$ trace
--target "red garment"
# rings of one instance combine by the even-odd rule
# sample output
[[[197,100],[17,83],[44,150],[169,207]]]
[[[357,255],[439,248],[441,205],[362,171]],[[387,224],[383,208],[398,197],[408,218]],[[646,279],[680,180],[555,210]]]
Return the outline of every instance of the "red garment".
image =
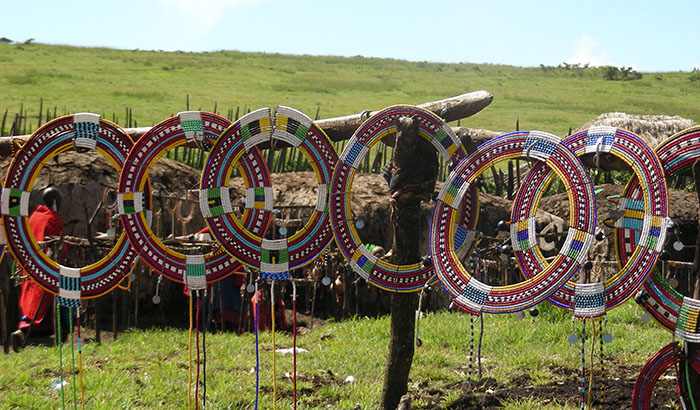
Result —
[[[23,317],[18,325],[18,329],[28,328],[35,313],[33,329],[39,331],[51,329],[52,324],[52,320],[44,320],[47,312],[51,306],[53,298],[48,294],[37,284],[30,278],[22,279],[19,303],[20,312]],[[63,224],[61,216],[56,212],[43,205],[39,205],[29,218],[29,224],[35,239],[39,242],[44,241],[47,236],[60,236],[63,229]],[[45,245],[44,252],[48,249]],[[65,248],[62,253],[65,255]]]
[[[270,302],[264,294],[262,290],[258,290],[258,292],[251,297],[251,314],[254,314],[257,301],[260,300],[260,303],[258,313],[258,330],[263,331],[271,328],[270,307]],[[285,330],[289,328],[284,314],[285,308],[285,304],[283,300],[277,300],[275,308],[275,327],[279,330]]]

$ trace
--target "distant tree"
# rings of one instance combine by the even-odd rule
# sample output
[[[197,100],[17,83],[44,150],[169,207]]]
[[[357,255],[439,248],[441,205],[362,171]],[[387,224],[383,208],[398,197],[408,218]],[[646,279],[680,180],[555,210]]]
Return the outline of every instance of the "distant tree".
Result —
[[[690,74],[689,77],[689,81],[691,82],[700,81],[700,68],[694,68]]]
[[[25,46],[26,45],[31,45],[35,39],[34,38],[30,38],[24,41]]]
[[[13,42],[11,39],[5,37],[1,37],[0,39],[0,43],[9,44]]]
[[[616,68],[618,67],[610,66],[604,66],[603,68],[602,66],[604,80],[607,80],[612,81],[617,79],[619,70]]]
[[[635,70],[631,67],[624,67],[618,68],[614,66],[605,66],[601,67],[604,79],[610,81],[628,81],[641,79],[643,77],[642,73]]]

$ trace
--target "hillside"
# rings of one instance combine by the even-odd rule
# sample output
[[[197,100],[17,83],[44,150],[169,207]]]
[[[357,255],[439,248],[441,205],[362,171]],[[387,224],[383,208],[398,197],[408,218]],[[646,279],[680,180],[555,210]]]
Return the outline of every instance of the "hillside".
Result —
[[[51,115],[87,111],[99,113],[123,126],[149,126],[187,107],[215,111],[225,115],[265,106],[288,105],[320,118],[334,117],[400,103],[412,104],[440,99],[475,90],[486,90],[494,95],[494,102],[481,113],[461,123],[466,126],[501,131],[513,130],[518,119],[521,129],[539,129],[557,134],[563,134],[602,113],[616,111],[637,114],[679,115],[700,122],[700,81],[690,81],[698,75],[691,73],[643,73],[643,78],[630,81],[607,81],[599,69],[541,67],[532,68],[466,63],[452,64],[411,62],[389,59],[298,56],[230,51],[199,53],[115,50],[102,48],[86,48],[37,44],[0,44],[0,116],[6,112],[5,132],[20,110],[28,116],[26,131],[30,132],[39,122],[39,108],[45,121],[47,110]]]

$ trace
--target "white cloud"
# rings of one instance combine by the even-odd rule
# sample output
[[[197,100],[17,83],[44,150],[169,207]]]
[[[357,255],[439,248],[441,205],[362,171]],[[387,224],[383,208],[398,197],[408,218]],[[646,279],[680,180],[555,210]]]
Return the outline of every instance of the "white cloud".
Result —
[[[170,47],[176,49],[181,47],[185,49],[207,49],[200,44],[210,33],[218,29],[222,21],[233,16],[236,8],[242,6],[260,4],[269,0],[157,0],[163,8],[160,12],[169,20],[174,31],[174,36],[180,40],[180,46]]]
[[[591,66],[597,66],[614,65],[611,59],[606,54],[604,50],[603,51],[599,50],[598,43],[593,37],[583,32],[576,41],[574,45],[573,54],[564,61],[571,64],[577,63],[583,65],[588,64]]]

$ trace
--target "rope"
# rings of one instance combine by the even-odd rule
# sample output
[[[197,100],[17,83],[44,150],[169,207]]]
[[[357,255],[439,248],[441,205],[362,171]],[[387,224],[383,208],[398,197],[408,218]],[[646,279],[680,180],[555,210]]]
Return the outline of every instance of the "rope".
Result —
[[[601,392],[601,397],[599,405],[599,409],[603,408],[605,400],[605,384],[606,380],[605,369],[604,352],[603,343],[604,345],[603,334],[603,321],[608,319],[606,318],[599,321],[599,348],[600,350],[599,361],[601,377],[601,384],[600,388]]]
[[[202,351],[203,355],[202,368],[202,385],[203,389],[202,396],[202,409],[204,409],[206,404],[206,339],[207,317],[206,308],[204,314],[202,318]],[[208,302],[207,299],[207,294],[204,290],[202,301],[202,306],[206,307]]]
[[[83,378],[83,373],[82,350],[81,332],[80,327],[81,327],[80,318],[80,309],[78,308],[76,313],[77,321],[77,329],[78,327],[77,334],[78,347],[79,369],[79,377],[81,397],[81,409],[85,409],[85,396]]]
[[[191,397],[192,375],[192,332],[193,320],[192,309],[193,311],[192,300],[193,298],[190,292],[189,301],[189,319],[188,342],[188,377],[187,400],[187,408],[190,409],[191,407]]]
[[[686,358],[685,363],[685,375],[687,387],[687,391],[689,398],[690,396],[691,405],[693,410],[697,410],[695,401],[694,400],[692,388],[689,375],[690,370],[689,368],[688,361]]]
[[[271,295],[271,322],[272,342],[273,364],[272,374],[273,392],[273,409],[276,410],[276,406],[277,402],[276,397],[277,393],[276,378],[276,357],[275,334],[275,300],[274,287],[275,281],[272,279],[270,291]]]
[[[259,323],[259,303],[258,286],[258,282],[256,279],[255,284],[255,296],[256,300],[254,310],[254,317],[255,339],[256,368],[255,369],[256,379],[255,402],[255,410],[259,409],[258,408],[259,396],[259,377],[260,373],[259,350],[259,329],[258,331]]]
[[[415,343],[418,347],[422,346],[422,341],[420,338],[420,321],[422,314],[422,305],[424,297],[425,289],[427,286],[427,284],[421,288],[419,296],[418,305],[415,316]]]
[[[196,300],[197,304],[196,313],[196,318],[195,318],[197,325],[195,330],[196,348],[196,366],[197,368],[196,373],[195,396],[195,410],[199,408],[198,404],[199,390],[200,366],[200,359],[199,336],[200,331],[199,329],[200,307],[200,301],[199,292],[197,292]]]
[[[592,400],[593,382],[595,370],[594,360],[596,340],[596,332],[595,319],[591,319],[592,324],[591,328],[592,330],[591,334],[590,353],[589,374],[588,387],[586,407],[591,409],[592,405]]]
[[[478,369],[478,377],[481,378],[482,376],[481,353],[482,343],[483,339],[484,319],[483,320],[484,315],[479,312],[480,326],[477,355]],[[482,275],[484,271],[483,260],[480,253],[479,249],[475,247],[475,252],[477,265],[476,276],[478,280],[482,280]]]
[[[62,402],[62,409],[66,408],[65,398],[64,383],[63,372],[62,341],[61,339],[62,329],[61,325],[60,304],[56,303],[56,318],[57,336],[56,334],[57,341],[57,345],[59,352],[59,379],[60,387]]]
[[[73,399],[74,409],[77,409],[77,388],[75,378],[75,354],[73,334],[72,308],[69,308],[69,327],[71,346],[71,369],[72,379]]]
[[[297,338],[296,307],[296,300],[297,294],[296,283],[292,280],[292,286],[293,292],[292,297],[293,319],[293,398],[294,404],[293,408],[296,410],[297,406],[297,346],[296,342]]]
[[[474,353],[475,336],[474,338],[474,323],[475,317],[474,315],[470,315],[470,332],[471,336],[470,343],[470,347],[469,370],[469,377],[470,379],[473,371]]]
[[[676,394],[678,395],[679,401],[680,401],[682,410],[687,410],[687,407],[684,400],[682,390],[681,383],[682,383],[680,375],[679,365],[678,361],[675,361],[673,365],[675,373],[676,387]]]
[[[483,336],[484,323],[483,314],[479,313],[480,321],[480,333],[479,337],[477,354],[478,366],[478,377],[481,379],[482,375],[481,352]]]
[[[585,330],[586,318],[584,317],[583,319],[581,341],[581,388],[580,386],[581,398],[580,407],[582,410],[585,408],[586,400],[586,389],[585,385],[586,375],[585,370],[586,372],[585,351]]]

